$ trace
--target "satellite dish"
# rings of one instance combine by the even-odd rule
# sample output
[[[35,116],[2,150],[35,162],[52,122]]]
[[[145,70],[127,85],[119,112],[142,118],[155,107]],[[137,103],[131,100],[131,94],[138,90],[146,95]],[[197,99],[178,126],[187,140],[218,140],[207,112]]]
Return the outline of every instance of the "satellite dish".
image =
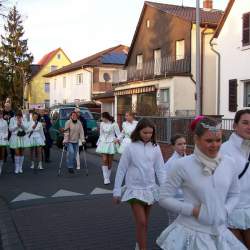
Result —
[[[111,77],[110,77],[109,73],[105,73],[104,72],[103,77],[105,81],[106,82],[110,81]]]

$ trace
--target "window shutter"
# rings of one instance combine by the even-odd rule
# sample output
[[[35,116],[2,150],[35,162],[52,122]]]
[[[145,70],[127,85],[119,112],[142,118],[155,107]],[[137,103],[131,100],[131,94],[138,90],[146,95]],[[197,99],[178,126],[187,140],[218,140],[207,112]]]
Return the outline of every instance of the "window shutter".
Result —
[[[237,79],[231,79],[233,80],[229,80],[229,111],[232,112],[236,112],[237,110]]]
[[[249,45],[250,43],[250,13],[247,13],[243,15],[243,38],[242,40],[243,46]]]

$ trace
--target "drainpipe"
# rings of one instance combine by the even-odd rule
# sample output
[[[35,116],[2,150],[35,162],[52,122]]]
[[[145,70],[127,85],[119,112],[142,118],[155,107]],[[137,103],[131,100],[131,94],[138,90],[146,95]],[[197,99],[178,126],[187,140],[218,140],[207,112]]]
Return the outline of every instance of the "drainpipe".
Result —
[[[215,45],[212,42],[213,38],[212,38],[209,43],[212,51],[218,56],[218,74],[217,79],[218,85],[217,102],[217,115],[220,115],[220,101],[221,85],[220,79],[221,73],[221,57],[220,53],[216,50],[215,50],[213,46]]]

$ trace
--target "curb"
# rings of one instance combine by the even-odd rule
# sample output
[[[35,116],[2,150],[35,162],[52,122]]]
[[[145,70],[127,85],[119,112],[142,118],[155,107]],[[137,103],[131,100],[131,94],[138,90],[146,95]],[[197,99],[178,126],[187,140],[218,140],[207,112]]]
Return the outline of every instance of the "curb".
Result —
[[[24,247],[22,242],[18,234],[17,229],[14,222],[8,207],[5,201],[0,197],[0,238],[1,236],[0,243],[0,249],[7,250],[24,250]]]

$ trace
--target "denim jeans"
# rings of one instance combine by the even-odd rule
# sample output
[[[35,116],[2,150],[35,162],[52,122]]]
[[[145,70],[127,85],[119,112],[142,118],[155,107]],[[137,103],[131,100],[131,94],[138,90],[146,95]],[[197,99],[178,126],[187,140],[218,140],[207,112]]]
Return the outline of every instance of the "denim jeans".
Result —
[[[67,146],[67,164],[68,168],[74,168],[74,167],[76,164],[76,156],[78,151],[79,153],[79,144],[77,143],[68,143]]]

